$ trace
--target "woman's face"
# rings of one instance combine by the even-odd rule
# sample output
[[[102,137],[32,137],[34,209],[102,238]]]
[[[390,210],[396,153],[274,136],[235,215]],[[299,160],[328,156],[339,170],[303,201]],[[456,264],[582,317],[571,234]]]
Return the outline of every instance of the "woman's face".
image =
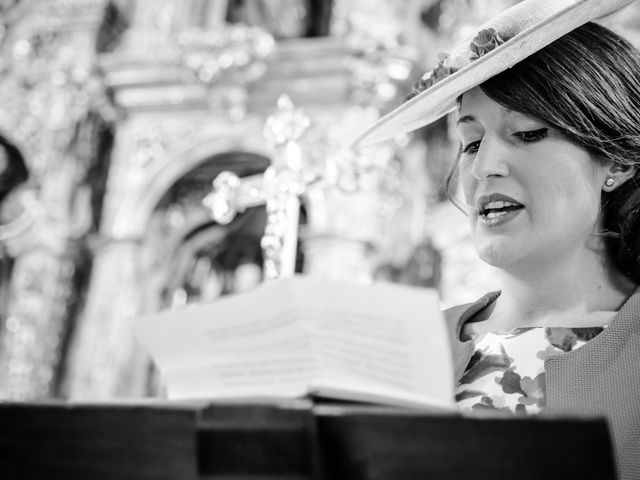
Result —
[[[587,251],[593,252],[593,234],[599,224],[600,198],[603,185],[607,177],[607,166],[593,160],[587,151],[570,142],[556,130],[535,119],[503,107],[489,98],[478,86],[463,95],[459,112],[458,131],[462,146],[459,173],[465,199],[470,211],[469,217],[475,246],[480,257],[489,264],[505,269],[530,268],[575,258]]]

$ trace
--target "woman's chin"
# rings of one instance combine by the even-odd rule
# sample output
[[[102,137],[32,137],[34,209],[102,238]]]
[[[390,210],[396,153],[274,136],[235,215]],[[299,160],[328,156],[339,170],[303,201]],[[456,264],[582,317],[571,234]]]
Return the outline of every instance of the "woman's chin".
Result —
[[[499,268],[508,269],[509,266],[521,263],[524,259],[522,249],[517,249],[512,241],[508,244],[506,242],[488,242],[481,244],[476,243],[475,247],[478,255],[481,260],[490,265]]]

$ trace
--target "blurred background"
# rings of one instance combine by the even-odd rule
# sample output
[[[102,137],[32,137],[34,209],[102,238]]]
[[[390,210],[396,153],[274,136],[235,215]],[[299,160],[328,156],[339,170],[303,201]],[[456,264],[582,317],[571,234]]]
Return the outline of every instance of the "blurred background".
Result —
[[[446,199],[442,182],[458,148],[445,118],[424,129],[351,157],[343,149],[361,129],[400,103],[416,81],[437,63],[437,54],[465,38],[480,24],[516,0],[1,0],[0,4],[0,399],[15,400],[136,398],[161,395],[157,374],[132,337],[127,319],[148,312],[212,300],[252,288],[265,279],[266,252],[279,249],[278,223],[294,220],[293,268],[298,273],[359,282],[386,281],[439,289],[444,307],[473,300],[497,286],[493,272],[476,261],[464,216]],[[636,43],[640,36],[638,6],[606,21]],[[274,188],[296,198],[294,216],[264,207],[273,204]],[[291,164],[274,182],[266,182],[264,172],[284,158]],[[283,150],[277,132],[295,140],[296,150]]]

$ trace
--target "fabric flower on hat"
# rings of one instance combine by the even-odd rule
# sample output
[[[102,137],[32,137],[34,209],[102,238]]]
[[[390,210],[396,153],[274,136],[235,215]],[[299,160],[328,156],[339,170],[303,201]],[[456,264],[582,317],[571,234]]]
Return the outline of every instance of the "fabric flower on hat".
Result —
[[[409,100],[425,90],[491,51],[508,40],[502,36],[493,28],[488,28],[480,31],[472,40],[469,45],[457,51],[455,55],[438,54],[440,60],[434,69],[415,84],[405,100]]]
[[[407,100],[414,97],[421,92],[429,88],[436,83],[456,72],[458,69],[449,65],[447,61],[449,57],[445,55],[438,63],[436,67],[431,71],[429,75],[422,78],[414,85],[411,92],[407,96]]]
[[[470,46],[471,54],[469,58],[471,62],[475,60],[488,53],[505,42],[505,41],[497,31],[491,27],[487,29],[481,30],[471,42]]]

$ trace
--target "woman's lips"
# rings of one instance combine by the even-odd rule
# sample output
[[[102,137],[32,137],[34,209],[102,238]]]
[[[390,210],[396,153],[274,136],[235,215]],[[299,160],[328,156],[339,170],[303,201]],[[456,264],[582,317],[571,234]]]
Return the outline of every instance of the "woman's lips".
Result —
[[[493,211],[483,215],[481,213],[478,217],[480,222],[484,225],[491,227],[497,226],[505,223],[515,218],[522,210],[523,206],[522,208],[515,210],[493,212]]]
[[[498,193],[481,196],[476,203],[479,220],[485,225],[490,226],[494,226],[508,222],[519,214],[521,210],[526,207],[511,197]]]

